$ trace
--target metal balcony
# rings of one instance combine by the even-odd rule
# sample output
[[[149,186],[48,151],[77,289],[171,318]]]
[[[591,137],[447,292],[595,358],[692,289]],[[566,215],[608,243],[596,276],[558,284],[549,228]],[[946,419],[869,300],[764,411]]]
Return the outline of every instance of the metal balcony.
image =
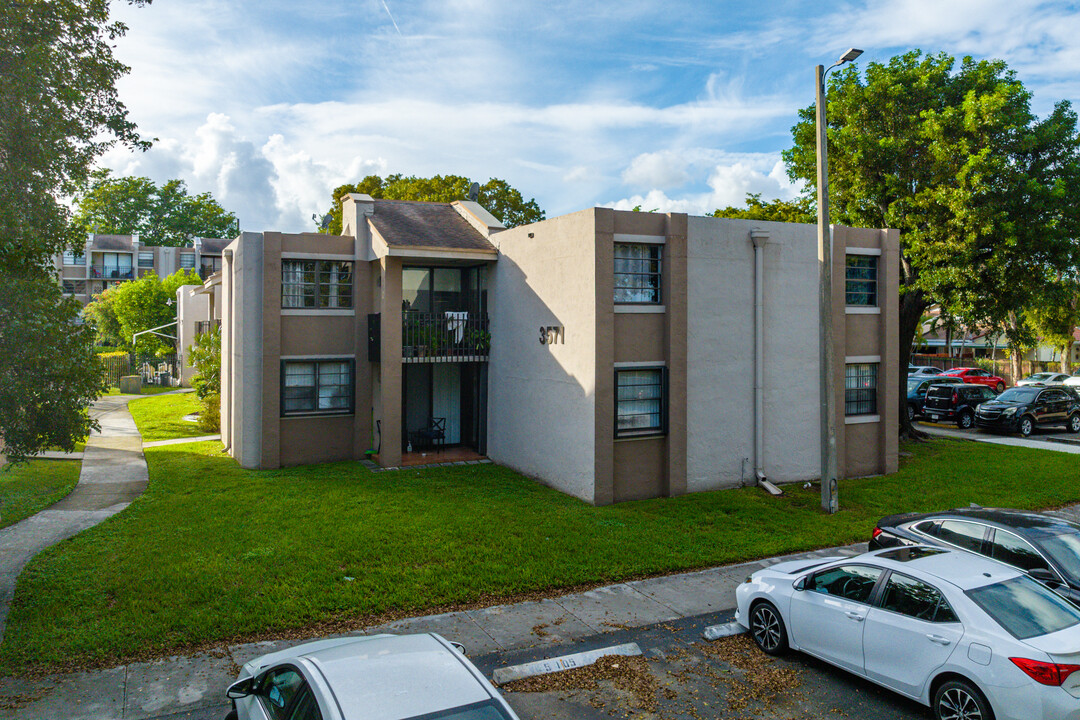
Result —
[[[91,265],[91,277],[112,280],[133,279],[134,275],[134,269],[130,266],[119,266]]]
[[[486,362],[489,356],[490,344],[489,318],[474,316],[464,312],[429,313],[407,312],[403,315],[402,336],[402,363],[460,362]]]

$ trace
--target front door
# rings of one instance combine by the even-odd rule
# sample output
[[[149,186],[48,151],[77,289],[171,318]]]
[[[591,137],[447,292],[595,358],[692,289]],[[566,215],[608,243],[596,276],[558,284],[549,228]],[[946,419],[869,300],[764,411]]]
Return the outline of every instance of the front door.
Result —
[[[796,644],[804,651],[856,673],[864,674],[863,640],[864,622],[870,609],[869,600],[882,570],[862,565],[846,565],[821,571],[808,579],[804,590],[794,592],[791,603],[791,632]]]

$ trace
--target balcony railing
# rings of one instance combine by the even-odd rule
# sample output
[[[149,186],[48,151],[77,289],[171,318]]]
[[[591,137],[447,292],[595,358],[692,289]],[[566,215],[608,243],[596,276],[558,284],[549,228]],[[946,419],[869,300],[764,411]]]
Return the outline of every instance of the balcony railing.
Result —
[[[464,312],[448,312],[443,314],[407,312],[403,317],[402,338],[402,361],[406,363],[437,362],[482,362],[488,359],[490,344],[489,319],[485,317],[476,317]]]
[[[91,277],[113,280],[114,279],[133,279],[133,268],[130,266],[116,266],[94,265],[91,268]]]
[[[215,273],[220,271],[220,268],[209,267],[205,266],[201,266],[198,273],[201,279],[205,280]]]
[[[221,323],[221,319],[216,319],[209,321],[197,321],[195,324],[195,331],[197,335],[206,333],[211,331],[212,329],[220,327]]]

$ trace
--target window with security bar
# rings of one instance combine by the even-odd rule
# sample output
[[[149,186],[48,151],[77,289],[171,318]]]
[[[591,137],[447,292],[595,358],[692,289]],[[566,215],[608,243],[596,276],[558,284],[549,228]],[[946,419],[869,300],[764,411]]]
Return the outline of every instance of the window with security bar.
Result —
[[[642,243],[615,243],[614,248],[614,302],[622,304],[657,304],[661,303],[662,245]]]
[[[877,387],[878,363],[858,363],[845,365],[845,416],[870,415],[877,414]]]
[[[314,260],[282,260],[282,308],[352,308],[352,262],[344,261]]]
[[[281,412],[282,416],[302,414],[351,414],[354,408],[353,375],[353,359],[325,361],[282,361],[282,379]]]
[[[615,436],[620,437],[647,434],[663,434],[666,430],[666,387],[665,368],[650,368],[617,369],[615,373],[616,385],[616,418]]]
[[[845,282],[845,294],[846,304],[850,306],[861,306],[876,307],[878,303],[877,291],[878,287],[878,257],[865,255],[846,255]]]

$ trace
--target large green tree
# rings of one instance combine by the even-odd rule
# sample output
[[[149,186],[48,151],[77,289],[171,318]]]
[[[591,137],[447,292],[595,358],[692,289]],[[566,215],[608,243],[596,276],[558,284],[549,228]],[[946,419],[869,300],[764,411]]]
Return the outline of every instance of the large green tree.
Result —
[[[830,202],[833,222],[864,227],[888,227],[901,229],[900,364],[906,363],[920,318],[931,304],[940,304],[949,314],[983,326],[1019,332],[1010,319],[1029,305],[1045,283],[1080,260],[1075,241],[1080,217],[1080,158],[1075,114],[1067,103],[1061,103],[1042,121],[1031,112],[1028,92],[1003,62],[965,59],[957,67],[953,57],[912,51],[883,63],[869,63],[863,73],[853,65],[830,78],[827,103]],[[814,107],[800,111],[800,121],[793,129],[794,146],[784,153],[791,179],[805,181],[807,195],[813,192],[816,180]]]
[[[184,180],[169,180],[159,187],[150,178],[131,176],[113,178],[108,170],[102,169],[94,172],[88,185],[76,194],[74,222],[89,231],[110,234],[139,234],[141,242],[149,245],[183,246],[196,237],[228,237],[236,233],[237,218],[234,214],[223,209],[209,192],[189,196]]]
[[[466,199],[471,182],[468,178],[452,175],[423,178],[393,174],[384,178],[371,174],[358,183],[339,186],[334,190],[329,211],[331,222],[327,230],[330,234],[340,234],[342,226],[340,198],[347,193],[362,193],[377,199],[446,202]],[[478,202],[507,227],[513,227],[543,220],[546,215],[534,199],[525,200],[521,193],[503,180],[492,178],[480,187]]]
[[[730,206],[718,209],[712,213],[712,217],[799,223],[817,223],[816,204],[810,196],[801,196],[792,201],[784,201],[777,199],[770,201],[761,201],[761,193],[747,193],[745,207]]]
[[[121,283],[96,296],[84,311],[84,315],[97,329],[97,343],[133,349],[138,353],[167,352],[176,349],[171,342],[156,335],[150,334],[141,335],[132,348],[132,338],[134,334],[172,323],[176,318],[176,293],[181,285],[201,285],[202,281],[193,269],[182,269],[163,279],[154,274],[148,274],[137,280]],[[163,334],[175,336],[175,327],[161,330]]]
[[[100,368],[90,352],[90,334],[75,325],[79,304],[65,301],[46,269],[53,254],[82,242],[61,199],[85,182],[95,159],[118,142],[133,148],[147,148],[116,92],[116,82],[128,69],[113,56],[113,45],[127,28],[109,19],[109,0],[22,0],[0,3],[0,290],[0,435],[8,458],[16,461],[53,445],[69,447],[95,425],[85,408],[100,387]]]

